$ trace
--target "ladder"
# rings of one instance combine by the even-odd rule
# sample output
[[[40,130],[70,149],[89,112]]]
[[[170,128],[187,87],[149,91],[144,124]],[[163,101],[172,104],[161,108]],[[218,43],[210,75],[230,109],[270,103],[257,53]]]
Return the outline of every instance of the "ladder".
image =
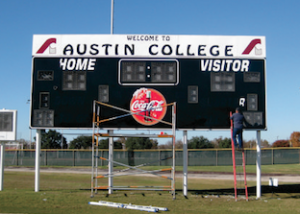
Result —
[[[237,180],[236,163],[236,159],[235,154],[236,154],[233,138],[233,122],[234,121],[230,120],[231,122],[231,139],[232,153],[233,167],[234,181],[234,185],[235,201],[237,201],[237,196],[238,198],[237,191]],[[245,156],[244,149],[242,149],[242,165],[244,177],[245,193],[246,201],[248,201],[248,197],[247,182],[246,176],[245,161]],[[232,112],[230,112],[230,117],[231,119],[232,113]]]

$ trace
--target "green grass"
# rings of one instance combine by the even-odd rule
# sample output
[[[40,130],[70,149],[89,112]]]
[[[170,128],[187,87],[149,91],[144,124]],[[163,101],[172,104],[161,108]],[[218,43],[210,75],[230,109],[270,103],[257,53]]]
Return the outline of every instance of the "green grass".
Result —
[[[300,175],[300,164],[278,164],[276,165],[261,165],[261,173],[266,174],[289,174]],[[194,172],[225,172],[232,173],[233,171],[233,167],[231,166],[189,166],[187,171]],[[87,169],[91,169],[91,167],[82,167],[74,166],[76,167],[68,166],[51,166],[43,167],[43,166],[40,168],[63,168],[80,169],[82,168]],[[149,170],[154,170],[168,168],[171,166],[143,166],[145,167],[140,167],[140,169]],[[256,173],[256,165],[246,165],[246,169],[247,173]],[[184,167],[180,166],[176,166],[176,171],[182,171]],[[113,170],[118,170],[126,168],[127,167],[117,166]],[[108,169],[108,167],[106,166],[100,166],[97,168],[102,169]],[[23,167],[17,166],[12,166],[15,167],[21,168]]]
[[[295,213],[300,212],[299,201],[300,197],[300,193],[285,193],[275,194],[272,199],[271,193],[263,193],[262,198],[258,200],[252,195],[248,202],[240,198],[237,203],[231,195],[222,195],[218,198],[209,193],[193,191],[190,191],[187,199],[183,196],[181,191],[177,191],[176,200],[172,200],[172,196],[167,192],[141,191],[116,191],[107,198],[107,191],[99,191],[94,198],[90,198],[91,192],[89,191],[91,179],[89,174],[69,174],[47,173],[41,173],[40,180],[40,192],[34,192],[34,172],[11,172],[5,171],[4,176],[4,191],[0,192],[0,213],[82,213],[111,213],[144,213],[143,211],[129,210],[114,208],[88,205],[88,201],[97,201],[101,200],[122,203],[130,203],[138,205],[149,205],[167,207],[170,211],[165,213],[176,213],[180,214],[187,213],[252,213]],[[189,189],[200,190],[228,189],[233,188],[233,181],[224,180],[194,179],[190,178],[188,183]],[[166,179],[137,176],[115,177],[113,185],[166,185]],[[176,179],[176,189],[182,189],[182,179]],[[271,170],[284,172],[286,167],[281,166]],[[252,187],[255,186],[255,182],[248,182],[248,186]],[[99,180],[101,184],[106,185],[107,180]],[[204,171],[202,167],[198,169]],[[265,182],[261,184],[267,185]]]
[[[299,175],[300,173],[300,164],[284,164],[280,165],[261,165],[261,173],[270,174],[294,174]],[[228,172],[232,173],[233,171],[233,167],[231,166],[194,166],[196,167],[191,166],[189,168],[188,166],[188,171],[192,171],[209,172]],[[256,165],[246,165],[246,169],[247,173],[256,173]],[[176,167],[176,170],[182,170],[182,167]]]
[[[282,164],[280,165],[261,165],[261,173],[270,174],[291,174],[300,175],[300,164]],[[189,166],[188,169],[189,172],[225,172],[232,173],[233,171],[233,166]],[[148,170],[155,170],[160,169],[169,168],[169,166],[143,166],[145,167],[141,167],[141,169]],[[256,173],[256,165],[246,165],[246,169],[247,173]],[[182,171],[184,167],[180,166],[176,166],[176,171]],[[126,167],[121,167],[117,166],[119,167],[114,167],[114,169],[122,169]],[[101,169],[107,169],[107,167],[103,166],[105,167],[101,167]]]

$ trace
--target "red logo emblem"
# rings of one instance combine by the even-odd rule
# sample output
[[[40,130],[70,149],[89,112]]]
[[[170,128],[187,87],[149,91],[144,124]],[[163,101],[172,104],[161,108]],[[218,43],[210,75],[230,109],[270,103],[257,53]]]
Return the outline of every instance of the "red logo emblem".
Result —
[[[56,49],[55,48],[51,48],[51,46],[49,46],[53,43],[56,43],[56,38],[51,38],[47,40],[44,42],[44,43],[37,52],[37,54],[41,54],[45,52],[44,51],[49,47],[49,53],[54,54],[56,53]]]
[[[166,105],[166,101],[164,97],[161,93],[154,89],[146,88],[140,88],[134,92],[133,96],[130,103],[130,109],[133,113],[132,115],[135,120],[139,123],[143,125],[150,126],[157,124],[161,120],[163,119],[166,113],[167,108]]]
[[[261,40],[259,39],[255,39],[251,41],[242,54],[245,55],[251,54],[250,53],[254,48],[257,44],[261,44]],[[261,55],[257,53],[256,53],[256,55]]]

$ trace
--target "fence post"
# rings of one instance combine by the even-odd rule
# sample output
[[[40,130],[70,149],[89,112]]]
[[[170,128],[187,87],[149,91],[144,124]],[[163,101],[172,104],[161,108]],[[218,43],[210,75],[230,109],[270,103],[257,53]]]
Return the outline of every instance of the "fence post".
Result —
[[[272,148],[272,165],[274,165],[274,148]]]
[[[75,150],[73,150],[73,166],[75,166]]]
[[[128,160],[127,162],[126,159],[125,151],[122,147],[123,153],[123,155],[122,159],[123,159],[125,164],[128,164]]]
[[[47,166],[47,150],[43,151],[45,152],[45,166]]]
[[[18,155],[19,151],[17,149],[16,154],[16,164],[18,167]]]
[[[159,166],[161,166],[161,150],[159,150]]]
[[[216,148],[216,166],[218,166],[218,150]]]

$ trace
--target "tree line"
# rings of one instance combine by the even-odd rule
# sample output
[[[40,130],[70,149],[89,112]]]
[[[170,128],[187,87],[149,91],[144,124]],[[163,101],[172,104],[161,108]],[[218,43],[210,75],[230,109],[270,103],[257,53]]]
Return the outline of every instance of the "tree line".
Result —
[[[82,135],[75,138],[68,144],[66,138],[62,134],[55,130],[47,130],[49,131],[41,130],[41,149],[88,149],[92,147],[92,143],[93,141],[92,136],[84,136]],[[148,137],[121,137],[117,139],[114,137],[114,149],[125,149],[129,151],[143,149],[172,149],[172,141],[169,141],[164,144],[159,144],[156,139],[151,139]],[[187,145],[189,149],[198,149],[221,148],[231,148],[231,139],[226,137],[224,138],[220,136],[211,141],[203,136],[195,136],[188,140]],[[300,132],[293,132],[291,135],[289,140],[278,140],[271,144],[266,140],[261,140],[261,145],[263,148],[274,147],[300,147]],[[109,141],[107,137],[106,139],[99,140],[98,145],[98,149],[108,149]],[[244,140],[244,148],[256,148],[256,140]],[[183,144],[182,140],[177,140],[175,143],[175,149],[183,149]],[[25,149],[27,142],[20,140],[20,144],[21,143],[25,144]]]

